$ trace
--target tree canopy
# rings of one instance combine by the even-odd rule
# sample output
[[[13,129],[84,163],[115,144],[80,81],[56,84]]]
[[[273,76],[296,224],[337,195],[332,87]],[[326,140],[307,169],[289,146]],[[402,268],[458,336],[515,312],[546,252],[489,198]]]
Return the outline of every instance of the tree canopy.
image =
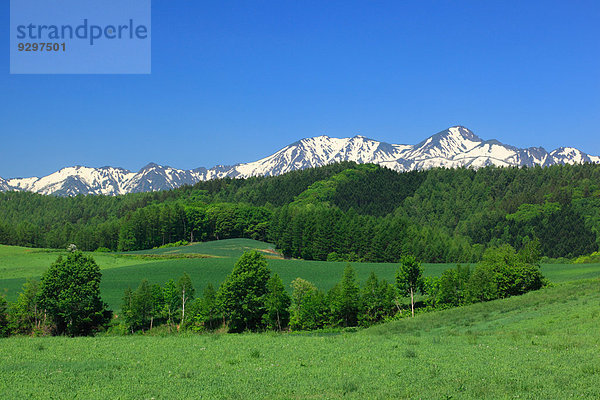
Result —
[[[401,173],[373,165],[344,162],[337,164],[291,172],[280,176],[211,180],[169,191],[146,193],[134,193],[122,196],[78,196],[65,198],[22,192],[0,192],[0,243],[36,247],[64,248],[72,242],[81,250],[109,249],[125,251],[145,249],[185,240],[190,242],[234,238],[248,238],[271,241],[287,256],[318,260],[398,262],[403,254],[413,254],[424,262],[478,262],[486,248],[506,244],[518,249],[538,239],[540,255],[554,258],[586,255],[598,250],[600,240],[600,165],[591,164],[525,168],[506,168],[488,167],[475,170],[467,168],[449,169],[439,168]]]
[[[217,300],[231,332],[242,332],[246,330],[258,330],[264,326],[263,316],[266,312],[265,300],[268,291],[267,286],[270,277],[270,273],[264,256],[255,249],[244,253],[236,263],[231,273],[220,286],[217,295]]]
[[[41,277],[40,300],[41,306],[45,308],[55,326],[55,333],[59,335],[65,334],[71,336],[89,335],[94,333],[108,322],[113,314],[107,309],[107,305],[100,299],[100,289],[101,273],[99,268],[92,257],[77,251],[67,255],[66,257],[60,256]]]

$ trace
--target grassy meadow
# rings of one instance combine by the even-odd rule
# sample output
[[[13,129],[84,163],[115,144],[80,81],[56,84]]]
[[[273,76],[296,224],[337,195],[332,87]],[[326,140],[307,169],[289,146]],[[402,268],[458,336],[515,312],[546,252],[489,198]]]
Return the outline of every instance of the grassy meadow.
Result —
[[[147,279],[152,283],[164,284],[169,279],[175,280],[185,272],[189,273],[197,291],[201,290],[209,283],[218,286],[232,270],[236,261],[244,251],[253,249],[262,250],[268,259],[269,268],[280,275],[284,283],[288,288],[292,280],[299,277],[310,281],[322,290],[328,290],[339,281],[346,263],[282,259],[273,249],[272,245],[263,242],[247,239],[229,239],[173,248],[155,249],[125,253],[87,253],[92,255],[102,270],[102,279],[101,290],[103,298],[114,311],[120,309],[124,289],[129,286],[133,288],[137,287],[142,279]],[[60,254],[66,254],[65,252],[6,246],[0,246],[0,294],[4,291],[10,301],[15,299],[27,278],[38,278]],[[375,271],[378,276],[393,281],[398,265],[390,263],[352,263],[361,282],[366,280],[371,271]],[[424,264],[426,275],[437,276],[445,269],[455,264]],[[181,255],[195,255],[209,256],[205,258],[180,258]]]
[[[357,331],[324,331],[297,333],[170,335],[100,336],[89,338],[50,337],[46,338],[14,337],[0,340],[0,399],[86,399],[257,398],[290,399],[323,398],[387,399],[392,398],[422,399],[600,398],[600,264],[563,265],[555,264],[542,266],[543,273],[556,285],[526,295],[426,314]],[[236,260],[244,250],[257,249],[264,251],[270,268],[281,276],[286,285],[298,276],[311,281],[323,289],[328,289],[340,279],[345,263],[337,263],[281,259],[268,244],[244,239],[236,239],[124,254],[92,253],[103,272],[102,295],[113,309],[119,310],[124,287],[137,286],[143,277],[159,284],[188,271],[198,291],[209,282],[218,285],[231,270]],[[0,288],[7,290],[8,298],[13,300],[27,277],[39,277],[61,252],[56,251],[0,246]],[[359,279],[363,282],[371,271],[392,281],[397,264],[353,263]],[[424,264],[426,275],[437,275],[454,264]],[[209,256],[204,258],[177,258],[185,254]]]
[[[157,249],[124,253],[106,253],[98,252],[90,253],[99,265],[103,274],[101,288],[102,296],[111,309],[119,311],[123,292],[128,286],[135,289],[143,278],[153,283],[163,284],[170,279],[175,280],[185,272],[189,273],[197,291],[201,291],[208,283],[218,286],[231,271],[235,262],[244,251],[255,249],[263,251],[268,260],[269,269],[279,274],[288,289],[291,281],[298,277],[311,281],[320,289],[327,290],[334,286],[340,279],[346,263],[282,259],[274,250],[272,245],[263,242],[247,239],[231,239],[194,244],[180,247]],[[12,246],[0,246],[0,294],[4,293],[9,300],[15,300],[27,278],[38,278],[60,254],[67,254],[63,251],[25,248]],[[557,283],[580,279],[600,277],[600,264],[548,264],[542,266],[542,272],[552,282]],[[391,263],[351,263],[356,270],[358,279],[363,283],[372,270],[379,276],[393,282],[398,265]],[[424,264],[424,271],[426,276],[439,276],[446,269],[456,264]],[[179,258],[186,255],[202,255],[206,258]]]
[[[318,332],[307,334],[218,334],[171,336],[141,336],[78,338],[53,337],[43,338],[14,337],[0,341],[0,398],[23,399],[35,398],[54,399],[151,399],[196,398],[246,399],[253,398],[286,399],[324,398],[387,399],[393,398],[422,399],[511,399],[600,398],[600,278],[566,283],[517,297],[421,315],[355,332]]]

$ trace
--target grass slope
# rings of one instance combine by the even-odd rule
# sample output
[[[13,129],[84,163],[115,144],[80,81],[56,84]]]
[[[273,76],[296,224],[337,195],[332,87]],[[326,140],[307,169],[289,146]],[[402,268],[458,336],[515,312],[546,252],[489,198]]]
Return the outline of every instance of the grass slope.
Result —
[[[275,399],[336,398],[485,399],[600,398],[600,335],[600,279],[562,284],[518,297],[417,316],[412,320],[402,320],[355,333],[261,334],[152,337],[143,336],[82,338],[11,338],[0,341],[0,398],[168,399],[172,398]]]
[[[66,251],[47,249],[37,249],[13,246],[0,245],[0,280],[18,278],[38,277],[61,255],[67,255]],[[92,255],[101,269],[119,268],[125,266],[139,264],[143,262],[138,259],[118,256],[112,253],[107,253],[96,252],[92,253],[86,253]]]
[[[250,239],[227,239],[223,240],[196,243],[185,246],[144,250],[128,252],[123,254],[146,254],[155,255],[202,254],[211,255],[217,257],[232,257],[239,258],[244,251],[253,250],[264,250],[265,254],[274,253],[273,245],[271,244]]]
[[[299,277],[309,280],[323,290],[328,290],[340,280],[345,263],[280,259],[273,250],[272,245],[266,243],[248,239],[229,239],[173,248],[155,249],[122,254],[102,253],[90,253],[97,261],[103,273],[101,288],[103,298],[113,310],[119,310],[124,289],[128,287],[136,288],[142,279],[147,279],[152,283],[163,284],[170,279],[176,279],[185,272],[189,273],[198,292],[209,283],[218,286],[232,270],[237,259],[244,251],[255,249],[262,250],[268,259],[269,268],[280,275],[287,288],[292,280]],[[0,265],[0,294],[5,293],[9,300],[14,300],[28,277],[38,278],[60,254],[67,253],[48,250],[40,250],[6,246],[1,246]],[[372,270],[379,276],[393,281],[397,265],[389,263],[353,263],[359,279],[364,282]],[[134,257],[147,255],[174,256],[183,254],[206,254],[214,257],[208,258],[151,260]],[[454,264],[425,264],[425,271],[427,275],[435,276]]]
[[[109,253],[90,253],[98,263],[103,273],[101,288],[103,298],[113,310],[119,310],[124,289],[128,287],[136,288],[142,279],[147,279],[152,283],[163,284],[170,279],[177,280],[185,271],[190,275],[198,293],[209,283],[217,287],[231,271],[236,260],[244,251],[254,249],[263,250],[268,259],[269,268],[279,274],[288,289],[291,281],[298,277],[311,281],[320,289],[327,290],[334,286],[340,279],[346,263],[278,259],[270,244],[248,239],[230,239],[226,240],[192,244],[188,246],[132,252],[125,255]],[[60,254],[67,254],[60,251],[35,249],[7,246],[0,246],[0,294],[5,294],[10,301],[15,300],[27,278],[38,278]],[[553,282],[563,282],[571,280],[600,277],[600,264],[581,264],[577,265],[553,264],[542,266],[543,274]],[[398,265],[393,263],[351,263],[357,272],[358,279],[363,283],[372,270],[380,277],[393,282]],[[134,257],[138,255],[177,256],[186,254],[206,254],[214,257],[208,258],[150,260]],[[439,276],[446,269],[456,264],[424,264],[425,276]]]
[[[167,280],[172,279],[176,280],[185,272],[191,276],[193,284],[198,293],[210,282],[217,288],[233,268],[236,258],[211,258],[209,259],[183,259],[160,261],[142,265],[136,265],[103,271],[101,288],[103,297],[114,310],[119,309],[124,289],[128,286],[133,288],[137,287],[142,279],[146,278],[152,283],[164,284]],[[285,286],[291,291],[290,285],[291,281],[298,277],[309,280],[322,290],[327,290],[334,286],[341,278],[346,263],[341,263],[310,261],[268,259],[268,266],[275,273],[279,274]],[[361,263],[353,263],[358,279],[364,283],[371,271],[375,271],[378,276],[393,281],[397,265],[393,264]],[[454,265],[442,264],[434,264],[426,267],[426,273],[433,275],[439,275],[444,269]],[[6,283],[0,282],[0,287]]]

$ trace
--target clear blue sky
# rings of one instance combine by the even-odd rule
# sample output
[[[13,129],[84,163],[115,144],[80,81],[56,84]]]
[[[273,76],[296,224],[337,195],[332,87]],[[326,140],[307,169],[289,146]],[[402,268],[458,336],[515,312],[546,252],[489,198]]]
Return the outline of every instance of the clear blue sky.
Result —
[[[519,147],[542,146],[549,150],[566,144],[596,155],[600,154],[600,9],[599,1],[308,1],[273,1],[205,2],[185,0],[154,0],[152,15],[152,74],[147,76],[105,75],[9,75],[9,1],[2,2],[0,17],[4,22],[0,44],[0,175],[5,177],[44,175],[69,165],[118,166],[136,171],[150,161],[185,169],[253,161],[301,138],[325,134],[339,138],[360,134],[387,142],[412,144],[452,125],[464,125],[485,139],[496,139]]]

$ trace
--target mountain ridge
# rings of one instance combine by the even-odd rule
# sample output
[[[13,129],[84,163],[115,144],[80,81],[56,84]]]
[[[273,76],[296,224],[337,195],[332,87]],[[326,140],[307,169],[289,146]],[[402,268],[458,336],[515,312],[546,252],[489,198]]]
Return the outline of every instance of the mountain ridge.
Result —
[[[504,144],[495,139],[484,140],[463,126],[454,126],[437,133],[415,145],[395,144],[379,141],[358,135],[348,138],[333,138],[326,135],[305,138],[284,147],[271,155],[252,162],[229,165],[218,165],[208,169],[203,167],[185,170],[149,163],[136,172],[117,167],[108,166],[97,168],[82,166],[65,167],[47,176],[5,179],[0,177],[0,191],[26,191],[63,196],[82,194],[111,195],[172,189],[181,186],[207,180],[227,177],[236,178],[245,178],[253,176],[273,176],[296,170],[321,166],[342,161],[353,161],[359,163],[374,163],[400,172],[438,167],[456,168],[460,167],[479,168],[491,165],[500,166],[524,166],[585,163],[585,162],[600,163],[600,157],[587,154],[573,147],[560,147],[549,152],[542,147],[520,148]]]

